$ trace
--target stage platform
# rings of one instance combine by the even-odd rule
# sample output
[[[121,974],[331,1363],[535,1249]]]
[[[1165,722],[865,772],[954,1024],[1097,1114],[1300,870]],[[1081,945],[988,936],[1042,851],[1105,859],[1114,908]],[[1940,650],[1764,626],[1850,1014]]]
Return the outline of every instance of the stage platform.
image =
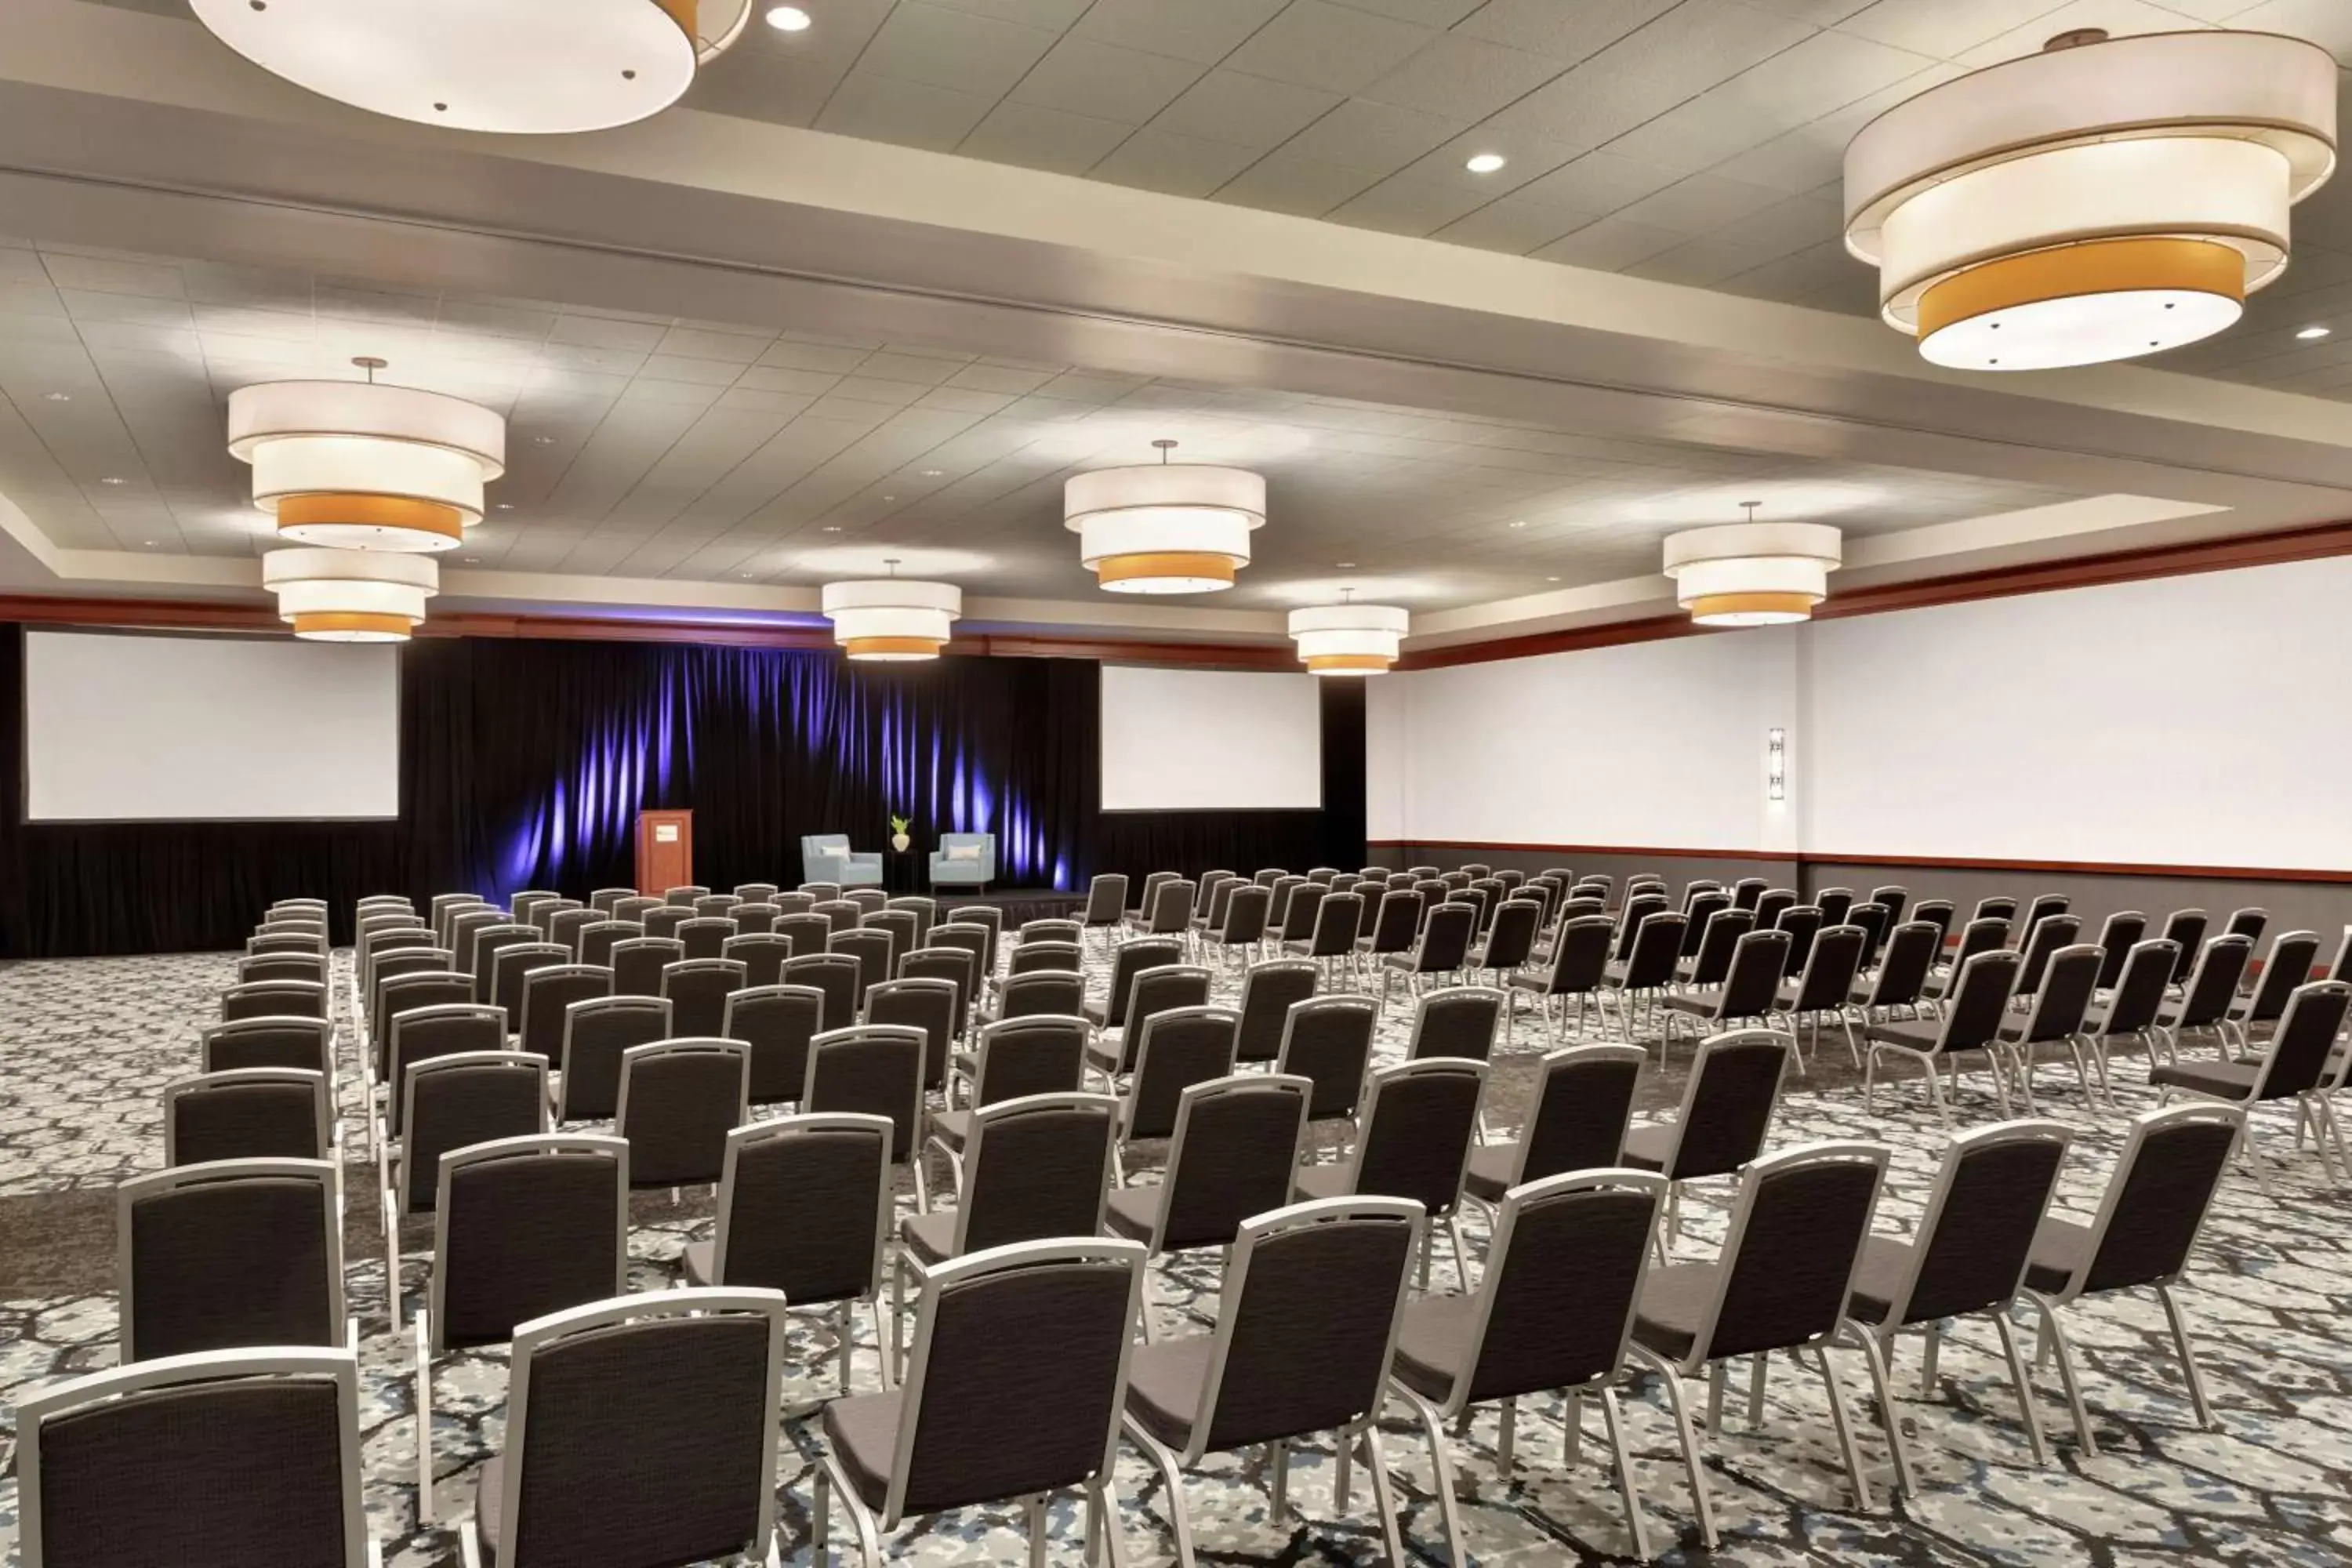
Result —
[[[1087,894],[1046,889],[991,889],[985,892],[947,889],[924,891],[938,900],[943,919],[957,908],[984,905],[1001,909],[1008,930],[1030,920],[1076,917],[1086,905]]]

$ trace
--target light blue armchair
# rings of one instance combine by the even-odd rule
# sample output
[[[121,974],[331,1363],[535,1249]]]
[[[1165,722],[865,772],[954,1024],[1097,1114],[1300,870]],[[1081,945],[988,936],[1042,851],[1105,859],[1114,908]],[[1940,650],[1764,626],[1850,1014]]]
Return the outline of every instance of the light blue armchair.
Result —
[[[880,886],[884,880],[880,852],[853,853],[847,835],[808,835],[802,837],[804,881],[835,883],[845,888],[856,886]]]
[[[992,833],[947,833],[940,836],[939,844],[929,857],[929,878],[932,887],[970,886],[983,888],[995,878],[995,838]]]

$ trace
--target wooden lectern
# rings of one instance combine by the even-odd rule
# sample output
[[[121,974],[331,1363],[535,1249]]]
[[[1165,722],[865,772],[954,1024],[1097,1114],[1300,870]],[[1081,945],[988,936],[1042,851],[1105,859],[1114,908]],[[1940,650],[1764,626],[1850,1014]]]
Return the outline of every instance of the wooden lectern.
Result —
[[[670,889],[692,884],[692,812],[688,810],[641,810],[637,823],[635,850],[635,884],[639,895],[660,898]]]

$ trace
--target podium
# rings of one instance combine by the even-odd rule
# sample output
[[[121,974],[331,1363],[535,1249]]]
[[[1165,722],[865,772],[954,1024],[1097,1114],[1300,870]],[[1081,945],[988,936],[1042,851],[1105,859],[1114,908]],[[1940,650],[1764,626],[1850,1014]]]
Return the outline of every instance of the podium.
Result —
[[[635,884],[638,894],[660,899],[669,888],[692,885],[692,812],[688,810],[643,810],[638,816],[635,843]]]

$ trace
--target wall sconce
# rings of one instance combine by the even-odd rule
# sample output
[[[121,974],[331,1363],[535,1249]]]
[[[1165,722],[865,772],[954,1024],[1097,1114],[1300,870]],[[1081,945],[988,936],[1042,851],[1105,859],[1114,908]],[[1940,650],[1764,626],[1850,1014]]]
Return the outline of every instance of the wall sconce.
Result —
[[[1767,768],[1768,800],[1780,803],[1786,799],[1786,731],[1780,728],[1768,730],[1768,747]]]

